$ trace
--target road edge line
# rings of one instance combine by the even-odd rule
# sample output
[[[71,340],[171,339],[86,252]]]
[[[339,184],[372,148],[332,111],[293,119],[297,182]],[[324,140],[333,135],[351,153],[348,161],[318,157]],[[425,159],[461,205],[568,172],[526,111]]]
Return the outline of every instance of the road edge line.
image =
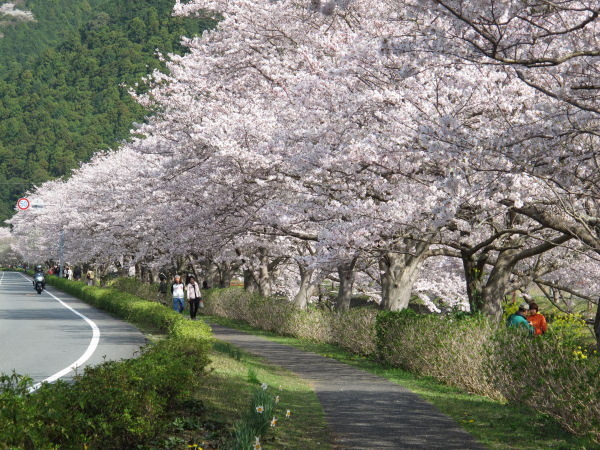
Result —
[[[93,321],[71,307],[46,289],[46,293],[52,297],[65,307],[86,321],[93,331],[92,338],[88,347],[82,356],[76,361],[67,367],[45,379],[33,385],[29,390],[30,393],[36,390],[45,382],[50,383],[57,380],[68,373],[82,366],[94,353],[98,345],[100,337],[100,331],[97,325]],[[31,280],[21,273],[18,273],[24,278],[29,281]]]

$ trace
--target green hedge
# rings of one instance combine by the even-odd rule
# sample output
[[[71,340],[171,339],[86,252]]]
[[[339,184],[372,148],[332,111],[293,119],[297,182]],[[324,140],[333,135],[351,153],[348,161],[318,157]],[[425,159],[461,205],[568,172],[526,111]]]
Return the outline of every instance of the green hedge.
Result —
[[[172,309],[167,308],[159,303],[150,301],[133,295],[110,288],[102,288],[94,286],[88,286],[85,282],[67,280],[51,276],[46,278],[48,284],[83,300],[97,307],[113,314],[127,321],[143,326],[148,326],[181,338],[189,338],[197,340],[199,344],[204,346],[208,349],[212,344],[210,327],[200,320],[192,322]]]
[[[487,359],[486,347],[497,327],[483,316],[454,315],[450,317],[431,314],[417,314],[411,310],[399,312],[381,311],[377,317],[376,326],[378,356],[381,361],[389,365],[403,368],[413,373],[433,377],[447,384],[456,386],[469,392],[480,394],[495,399],[502,399],[502,393],[493,385],[485,374],[485,363]]]
[[[233,287],[224,289],[213,289],[205,292],[205,314],[215,315],[245,322],[254,327],[279,334],[291,336],[315,342],[334,344],[359,355],[372,356],[376,354],[375,335],[375,321],[378,310],[371,308],[357,308],[343,312],[335,312],[311,308],[307,310],[301,310],[297,308],[290,302],[269,298],[265,298],[255,293],[251,295],[240,288]]]
[[[514,330],[507,330],[504,325],[495,323],[480,315],[473,316],[462,313],[451,315],[417,314],[412,311],[393,312],[381,311],[371,308],[359,308],[344,312],[334,312],[311,309],[304,311],[299,310],[291,303],[278,299],[264,298],[237,288],[208,290],[205,297],[206,313],[243,321],[254,327],[315,342],[336,344],[355,354],[371,356],[386,365],[403,368],[413,373],[432,377],[447,384],[492,398],[526,404],[538,412],[552,416],[566,429],[578,435],[588,435],[600,444],[600,359],[593,349],[577,348],[577,337],[581,334],[580,325],[575,319],[568,324],[560,323],[541,338],[525,336]]]

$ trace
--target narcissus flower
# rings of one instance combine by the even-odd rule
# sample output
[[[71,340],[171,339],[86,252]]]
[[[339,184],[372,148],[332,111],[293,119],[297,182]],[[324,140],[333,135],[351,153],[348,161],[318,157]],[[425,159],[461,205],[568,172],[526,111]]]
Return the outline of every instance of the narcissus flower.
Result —
[[[277,424],[277,419],[275,417],[274,415],[271,421],[271,427],[275,427]]]
[[[260,405],[256,407],[256,412],[262,414],[264,411],[264,407],[261,405]]]
[[[266,390],[268,387],[267,383],[263,382],[261,385],[261,388],[264,390]]]
[[[276,396],[275,399],[275,403],[278,404],[280,400],[280,396]]]
[[[259,438],[257,437],[255,437],[255,443],[253,447],[256,450],[262,450],[262,448],[260,444]]]
[[[289,418],[291,415],[291,411],[288,409],[286,412],[286,418]]]

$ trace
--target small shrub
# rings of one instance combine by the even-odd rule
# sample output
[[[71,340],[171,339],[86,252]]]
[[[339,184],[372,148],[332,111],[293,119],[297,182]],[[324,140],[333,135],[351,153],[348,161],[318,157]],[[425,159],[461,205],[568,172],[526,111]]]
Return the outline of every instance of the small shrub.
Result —
[[[489,357],[486,361],[486,372],[490,380],[501,392],[509,402],[524,403],[538,411],[552,417],[566,429],[578,435],[588,435],[597,442],[600,442],[600,359],[597,353],[589,354],[580,348],[565,345],[561,333],[549,333],[541,338],[534,338],[526,335],[519,330],[499,328],[488,344]]]
[[[553,335],[566,346],[571,347],[576,347],[579,345],[585,344],[585,338],[589,332],[585,321],[581,314],[571,314],[561,313],[549,318],[548,334]]]

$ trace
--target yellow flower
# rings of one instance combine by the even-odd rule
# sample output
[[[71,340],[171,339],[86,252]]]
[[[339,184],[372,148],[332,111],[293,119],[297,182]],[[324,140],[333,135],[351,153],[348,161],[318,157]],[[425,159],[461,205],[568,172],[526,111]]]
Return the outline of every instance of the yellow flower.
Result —
[[[256,412],[262,414],[264,411],[264,407],[261,405],[260,405],[256,407]]]
[[[277,424],[277,419],[275,417],[274,415],[271,421],[271,427],[275,427]]]
[[[286,412],[286,418],[289,418],[291,415],[291,411],[288,409]]]
[[[468,423],[472,423],[475,421],[472,419],[468,421],[470,422]]]

